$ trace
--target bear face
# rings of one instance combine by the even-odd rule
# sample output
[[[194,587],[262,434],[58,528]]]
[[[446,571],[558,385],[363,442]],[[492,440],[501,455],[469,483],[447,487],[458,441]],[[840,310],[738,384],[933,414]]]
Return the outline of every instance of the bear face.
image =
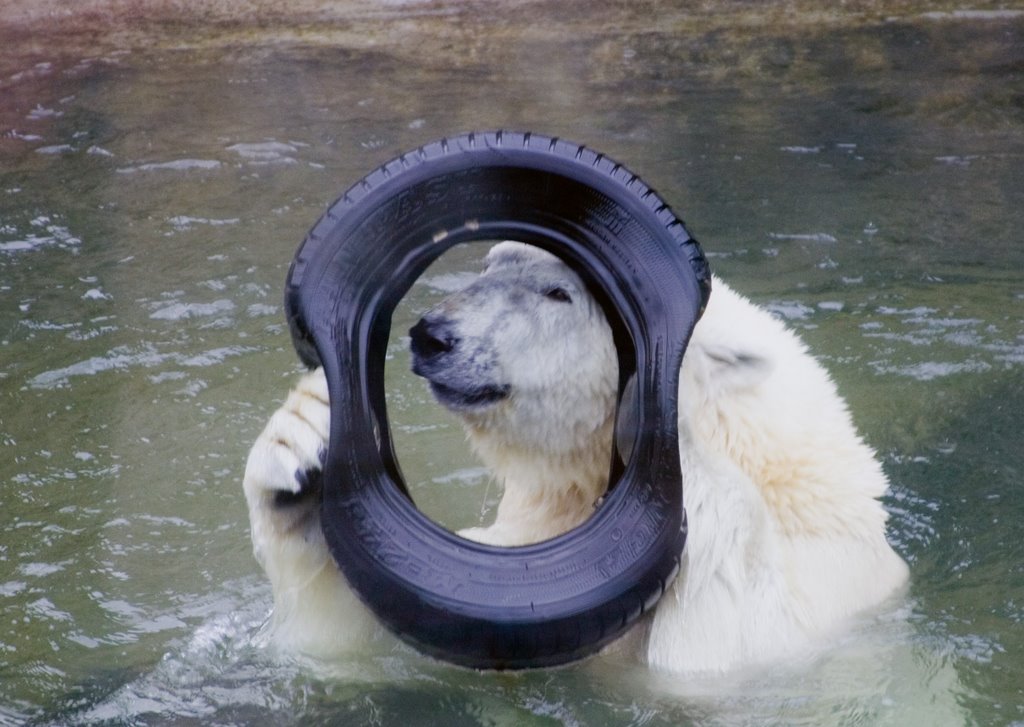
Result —
[[[618,365],[611,330],[603,313],[577,274],[556,256],[523,243],[505,242],[494,246],[486,257],[484,270],[476,281],[426,313],[410,331],[413,371],[427,380],[437,401],[462,418],[472,432],[503,440],[504,446],[562,455],[589,448],[591,438],[605,426],[614,413]]]

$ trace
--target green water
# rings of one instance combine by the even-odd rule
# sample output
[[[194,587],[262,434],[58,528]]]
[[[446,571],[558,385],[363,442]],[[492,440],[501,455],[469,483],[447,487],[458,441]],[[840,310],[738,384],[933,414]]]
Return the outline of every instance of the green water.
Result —
[[[721,16],[706,26],[661,5],[648,14],[603,3],[593,17],[558,5],[390,3],[386,12],[288,29],[162,27],[159,42],[0,33],[0,348],[0,723],[551,724],[1024,724],[1024,448],[1020,434],[1024,392],[1024,13],[949,17],[879,14],[806,22]],[[529,129],[585,142],[629,165],[674,205],[703,243],[718,275],[788,320],[829,366],[892,480],[890,538],[913,568],[910,592],[813,654],[769,670],[686,684],[625,664],[586,665],[519,675],[478,674],[438,664],[389,643],[343,664],[313,664],[271,652],[260,639],[271,593],[250,553],[241,479],[247,449],[298,373],[280,304],[284,272],[303,233],[346,186],[395,153],[446,134],[493,127]],[[476,523],[498,494],[464,448],[460,431],[409,374],[401,334],[425,306],[477,269],[478,249],[448,256],[417,285],[396,320],[389,370],[391,403],[403,466],[424,509],[456,527]]]

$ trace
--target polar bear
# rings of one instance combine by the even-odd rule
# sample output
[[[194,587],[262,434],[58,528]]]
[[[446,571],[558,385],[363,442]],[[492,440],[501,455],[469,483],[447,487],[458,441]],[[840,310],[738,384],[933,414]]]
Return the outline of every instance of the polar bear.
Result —
[[[622,638],[619,648],[653,668],[679,674],[717,673],[774,661],[812,645],[856,613],[880,604],[905,584],[909,569],[885,540],[886,513],[879,501],[888,483],[877,460],[855,430],[846,407],[825,370],[786,326],[715,279],[711,298],[684,355],[679,382],[679,442],[689,528],[681,571],[654,611]],[[616,409],[617,358],[609,323],[580,278],[555,255],[522,243],[502,242],[491,248],[479,278],[426,313],[410,332],[414,372],[426,379],[436,400],[462,418],[471,445],[504,488],[493,525],[460,531],[467,538],[499,545],[521,545],[549,538],[585,521],[606,489]],[[328,436],[328,394],[321,370],[306,375],[271,419],[250,452],[244,482],[255,553],[274,589],[274,635],[285,646],[324,657],[358,649],[379,632],[374,620],[350,590],[328,551],[319,525],[319,467]]]

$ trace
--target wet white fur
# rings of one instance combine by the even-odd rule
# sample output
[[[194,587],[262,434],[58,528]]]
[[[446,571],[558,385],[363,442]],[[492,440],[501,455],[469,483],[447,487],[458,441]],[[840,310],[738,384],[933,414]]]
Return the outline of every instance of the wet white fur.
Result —
[[[775,660],[808,647],[854,614],[879,604],[906,583],[907,568],[885,540],[886,514],[878,501],[888,483],[871,450],[862,442],[829,376],[788,328],[716,279],[709,305],[690,342],[680,373],[680,448],[690,529],[681,573],[649,619],[637,626],[620,646],[650,666],[676,673],[718,672]],[[606,321],[575,275],[555,257],[517,243],[502,243],[491,250],[489,268],[471,290],[451,296],[438,308],[497,353],[487,366],[472,373],[512,386],[509,398],[483,411],[462,412],[471,443],[505,488],[494,525],[463,531],[466,537],[499,544],[521,544],[546,538],[586,520],[603,489],[609,460],[617,363]],[[365,645],[380,630],[351,593],[326,550],[315,507],[280,509],[272,504],[275,490],[298,491],[295,472],[318,466],[317,453],[325,444],[328,426],[327,389],[321,372],[305,375],[253,446],[244,477],[255,552],[273,584],[275,636],[281,645],[328,657]],[[542,287],[555,279],[572,293],[572,304],[544,298]]]

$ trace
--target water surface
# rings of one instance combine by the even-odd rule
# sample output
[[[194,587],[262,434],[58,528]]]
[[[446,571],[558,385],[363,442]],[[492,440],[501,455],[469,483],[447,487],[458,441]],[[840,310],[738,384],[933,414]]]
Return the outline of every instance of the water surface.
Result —
[[[76,723],[621,724],[1019,723],[1024,720],[1024,509],[1020,428],[1024,399],[1024,17],[1014,12],[926,14],[875,12],[815,18],[749,10],[699,18],[653,3],[648,10],[484,2],[458,5],[422,3],[341,6],[328,21],[246,28],[244,24],[171,25],[119,35],[4,30],[0,68],[0,499],[5,518],[0,560],[0,722]],[[794,325],[831,370],[892,480],[890,538],[912,567],[911,591],[816,652],[775,669],[685,684],[625,664],[586,665],[519,675],[479,674],[437,664],[390,643],[342,664],[313,664],[272,652],[260,639],[271,593],[251,556],[240,480],[249,446],[300,370],[283,321],[281,295],[286,266],[307,228],[345,187],[397,152],[446,134],[497,127],[529,129],[586,142],[626,163],[660,191],[702,240],[717,274]],[[485,518],[498,492],[464,447],[461,431],[409,374],[402,333],[421,311],[478,269],[479,249],[449,255],[416,285],[396,320],[389,362],[390,399],[403,465],[423,508],[457,528]]]

